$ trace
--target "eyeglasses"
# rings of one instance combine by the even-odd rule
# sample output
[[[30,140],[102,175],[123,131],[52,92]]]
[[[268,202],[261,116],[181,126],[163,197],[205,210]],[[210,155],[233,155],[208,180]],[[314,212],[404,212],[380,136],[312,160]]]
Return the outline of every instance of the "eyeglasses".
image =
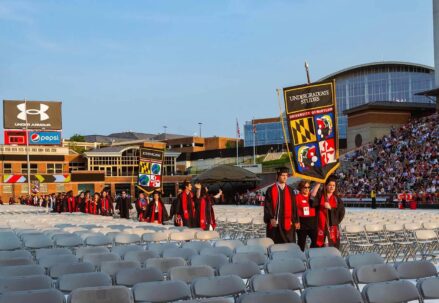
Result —
[[[306,187],[303,187],[303,189],[310,189],[310,186]]]

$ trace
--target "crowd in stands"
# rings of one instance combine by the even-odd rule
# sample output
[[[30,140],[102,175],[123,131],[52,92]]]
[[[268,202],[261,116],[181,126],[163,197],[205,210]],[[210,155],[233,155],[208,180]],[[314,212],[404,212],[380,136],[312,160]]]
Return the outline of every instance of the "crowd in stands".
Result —
[[[264,203],[265,197],[265,193],[261,191],[252,192],[248,191],[244,193],[236,192],[234,196],[233,202],[237,205],[261,205]]]
[[[390,134],[376,140],[371,144],[367,145],[345,155],[343,161],[343,168],[338,172],[340,191],[345,195],[369,195],[372,190],[376,191],[378,195],[396,195],[403,192],[410,192],[417,201],[427,203],[439,203],[439,165],[438,160],[439,144],[439,115],[435,114],[430,116],[414,119],[398,128],[392,128]]]

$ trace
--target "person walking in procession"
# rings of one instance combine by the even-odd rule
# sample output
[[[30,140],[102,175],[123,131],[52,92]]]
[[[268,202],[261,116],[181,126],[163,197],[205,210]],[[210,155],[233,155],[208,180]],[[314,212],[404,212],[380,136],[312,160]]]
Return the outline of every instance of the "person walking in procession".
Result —
[[[297,232],[298,240],[298,244],[302,251],[306,250],[305,249],[307,236],[311,239],[311,243],[310,247],[313,248],[317,247],[316,241],[317,237],[317,225],[316,208],[315,208],[318,204],[315,198],[318,190],[319,186],[315,185],[311,191],[310,181],[303,180],[299,182],[298,187],[299,193],[296,194],[294,198],[298,211],[299,220],[300,224],[300,228]]]
[[[180,193],[178,197],[178,201],[176,209],[176,223],[180,226],[185,226],[191,228],[197,227],[196,220],[196,213],[194,196],[192,192],[192,185],[189,181],[185,181],[183,185],[185,189]]]
[[[122,218],[129,219],[129,215],[130,209],[132,209],[131,199],[127,196],[127,194],[125,190],[124,189],[121,193],[121,195],[116,201],[116,210],[119,210],[120,218]]]
[[[339,250],[340,244],[340,228],[339,226],[343,219],[345,214],[345,208],[342,199],[338,196],[336,188],[336,179],[333,177],[329,177],[325,183],[323,190],[320,191],[316,198],[318,203],[317,214],[318,225],[317,226],[317,247],[324,247],[326,244],[326,238],[328,242],[327,245],[335,247]]]
[[[278,169],[276,183],[269,187],[266,192],[266,197],[264,207],[264,221],[267,225],[266,233],[268,237],[272,239],[275,244],[286,243],[296,243],[296,229],[300,228],[299,218],[292,188],[286,184],[289,172],[288,168],[284,167]]]

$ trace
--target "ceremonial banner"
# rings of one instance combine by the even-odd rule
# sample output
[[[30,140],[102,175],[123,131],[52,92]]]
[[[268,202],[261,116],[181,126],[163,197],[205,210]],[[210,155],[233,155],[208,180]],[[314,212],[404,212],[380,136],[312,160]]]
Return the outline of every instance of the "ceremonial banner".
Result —
[[[162,176],[164,157],[164,150],[162,149],[151,148],[141,147],[140,150],[139,166],[138,185],[144,188],[145,190],[150,191],[161,188],[162,186]]]
[[[283,89],[286,112],[287,123],[290,136],[294,175],[306,179],[321,182],[325,182],[328,176],[332,174],[339,166],[337,116],[336,109],[335,86],[335,82],[326,82],[285,88]]]

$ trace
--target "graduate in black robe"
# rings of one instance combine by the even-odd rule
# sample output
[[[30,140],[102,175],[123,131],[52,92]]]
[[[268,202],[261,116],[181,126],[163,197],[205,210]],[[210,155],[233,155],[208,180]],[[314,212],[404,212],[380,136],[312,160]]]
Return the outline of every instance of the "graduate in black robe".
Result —
[[[176,225],[181,226],[185,226],[191,228],[197,227],[196,216],[196,212],[194,196],[192,192],[192,184],[186,180],[183,185],[184,185],[184,189],[178,196],[178,200],[175,211],[176,215]]]
[[[76,204],[77,208],[80,212],[85,213],[86,211],[86,206],[85,193],[83,192],[81,192],[79,196],[77,196],[76,200],[77,198]]]
[[[299,218],[292,188],[286,184],[288,177],[288,168],[283,167],[283,168],[278,169],[277,176],[277,182],[267,189],[265,197],[264,212],[264,221],[267,225],[267,229],[266,232],[267,236],[273,240],[275,244],[284,243],[296,243],[296,229],[300,228]]]
[[[214,196],[210,195],[206,186],[201,188],[199,203],[198,206],[197,219],[198,225],[201,229],[206,230],[214,230],[216,227],[216,223],[214,211],[213,207],[214,199],[219,198],[222,193],[221,189],[218,194]]]
[[[131,199],[128,197],[125,190],[123,190],[120,197],[116,200],[116,210],[119,210],[120,218],[122,218],[129,219],[129,215],[130,209],[132,209]]]
[[[318,204],[316,215],[318,220],[317,229],[317,247],[323,247],[326,245],[338,248],[340,248],[340,225],[345,215],[345,208],[342,200],[338,195],[336,186],[336,177],[330,176],[325,183],[324,188],[317,195],[315,199],[317,200]]]
[[[165,221],[169,220],[168,214],[165,206],[161,199],[161,193],[157,190],[153,192],[153,199],[149,204],[148,210],[147,217],[146,221],[151,223],[160,224],[164,224]]]

